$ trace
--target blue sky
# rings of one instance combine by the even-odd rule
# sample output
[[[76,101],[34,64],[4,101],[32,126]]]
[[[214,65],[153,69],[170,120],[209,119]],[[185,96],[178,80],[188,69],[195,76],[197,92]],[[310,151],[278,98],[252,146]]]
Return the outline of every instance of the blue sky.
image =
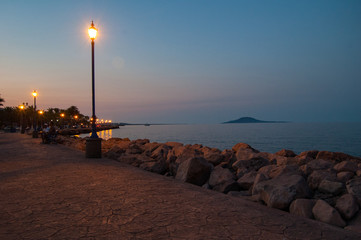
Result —
[[[98,117],[115,121],[130,122],[199,123],[217,123],[245,116],[250,116],[265,120],[312,121],[361,121],[361,1],[356,0],[334,1],[330,0],[310,1],[283,0],[273,1],[201,1],[186,0],[122,1],[2,1],[0,7],[0,92],[7,106],[15,106],[23,102],[32,102],[31,92],[34,88],[39,92],[38,107],[45,109],[52,107],[66,108],[74,104],[85,114],[91,115],[91,87],[90,42],[86,32],[92,19],[99,30],[95,45],[96,79],[96,112]]]

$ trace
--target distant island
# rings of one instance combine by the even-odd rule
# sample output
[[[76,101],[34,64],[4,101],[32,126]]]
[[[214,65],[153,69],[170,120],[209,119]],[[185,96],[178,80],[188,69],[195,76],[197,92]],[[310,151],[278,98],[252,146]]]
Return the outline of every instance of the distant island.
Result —
[[[284,121],[266,121],[260,120],[250,117],[243,117],[238,119],[225,122],[223,122],[223,124],[234,123],[287,123]]]

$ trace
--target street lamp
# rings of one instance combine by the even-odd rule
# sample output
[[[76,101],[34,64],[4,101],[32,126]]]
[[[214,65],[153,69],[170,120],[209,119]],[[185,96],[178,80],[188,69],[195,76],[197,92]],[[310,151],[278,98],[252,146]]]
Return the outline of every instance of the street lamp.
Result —
[[[24,134],[25,132],[23,121],[23,115],[25,107],[23,103],[22,105],[19,106],[20,112],[20,125],[21,131],[20,129],[21,134]]]
[[[65,116],[65,114],[63,113],[60,114],[61,119],[60,124],[61,128],[65,127],[63,126],[64,124],[64,120],[63,120]]]
[[[92,129],[90,138],[87,138],[86,143],[86,157],[91,158],[101,158],[101,138],[98,137],[96,130],[96,126],[95,121],[96,117],[95,112],[95,95],[94,64],[94,49],[95,39],[97,35],[98,30],[94,27],[94,24],[92,20],[90,28],[89,27],[88,32],[91,42],[91,50],[92,54],[91,58],[92,66],[92,120]]]
[[[32,93],[32,94],[34,98],[34,113],[33,128],[33,138],[37,138],[38,136],[36,123],[37,119],[36,112],[36,101],[37,93],[35,89]]]
[[[38,112],[40,115],[40,123],[42,127],[43,125],[43,117],[42,117],[44,113],[44,111],[43,110],[39,110]]]

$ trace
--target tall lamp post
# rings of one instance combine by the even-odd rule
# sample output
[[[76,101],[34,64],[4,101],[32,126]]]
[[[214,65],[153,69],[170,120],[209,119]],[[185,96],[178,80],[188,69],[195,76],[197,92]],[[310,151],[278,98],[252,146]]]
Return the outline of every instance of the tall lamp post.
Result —
[[[91,59],[92,65],[92,120],[92,130],[90,138],[87,138],[86,143],[86,157],[89,158],[101,158],[101,141],[102,139],[98,137],[96,130],[96,126],[95,121],[96,117],[95,112],[95,96],[94,65],[94,49],[95,39],[97,35],[98,30],[94,27],[94,24],[92,20],[90,28],[88,29],[88,33],[91,40],[91,47],[92,55]]]
[[[37,93],[35,89],[32,93],[32,94],[34,98],[34,113],[33,128],[33,138],[37,138],[38,136],[36,123],[37,119],[36,108],[36,101]]]
[[[23,117],[24,109],[25,109],[24,102],[23,104],[19,106],[20,112],[20,128],[21,134],[24,134],[25,132],[23,121]]]

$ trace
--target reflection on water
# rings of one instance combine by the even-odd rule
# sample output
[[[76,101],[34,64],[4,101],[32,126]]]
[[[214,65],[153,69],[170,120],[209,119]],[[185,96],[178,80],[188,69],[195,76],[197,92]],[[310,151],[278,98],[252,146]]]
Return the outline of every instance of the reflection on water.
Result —
[[[108,129],[110,130],[105,130],[98,132],[98,136],[104,140],[108,140],[108,139],[112,138],[112,129]]]
[[[99,138],[102,138],[103,140],[107,140],[111,138],[112,138],[112,129],[108,129],[110,130],[105,130],[97,132]],[[88,137],[83,135],[83,134],[81,135],[76,135],[74,136],[83,137]],[[88,135],[90,138],[91,134],[91,133],[89,133]]]

